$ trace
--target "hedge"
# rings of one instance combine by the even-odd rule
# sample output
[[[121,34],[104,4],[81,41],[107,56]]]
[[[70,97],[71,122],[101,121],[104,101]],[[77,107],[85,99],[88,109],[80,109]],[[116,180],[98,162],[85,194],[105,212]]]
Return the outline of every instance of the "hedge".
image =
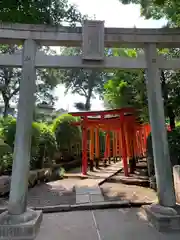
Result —
[[[0,140],[0,174],[6,172],[11,172],[12,162],[12,148],[1,139]]]
[[[31,154],[31,160],[30,169],[37,169],[42,168],[44,163],[48,162],[50,165],[53,159],[53,156],[57,148],[55,136],[52,130],[47,126],[43,123],[38,123],[34,122],[32,125]],[[1,136],[6,144],[7,143],[13,150],[14,146],[14,143],[16,127],[16,119],[15,119],[11,117],[7,117],[2,124],[1,135]]]
[[[169,149],[170,157],[170,159],[172,167],[175,165],[180,165],[180,128],[179,126],[177,127],[171,131],[167,131]],[[156,190],[156,179],[155,174],[154,161],[152,143],[152,139],[151,134],[150,134],[147,139],[147,157],[148,173],[150,181],[150,187]]]
[[[63,152],[61,153],[63,154],[68,153],[69,155],[73,155],[73,149],[75,150],[76,147],[78,143],[81,147],[81,131],[79,127],[75,126],[72,125],[72,122],[76,122],[78,119],[68,114],[63,114],[54,120],[52,125],[52,129],[56,137],[56,139],[59,151]]]
[[[80,128],[71,124],[72,122],[77,121],[77,119],[68,114],[64,114],[54,120],[51,126],[44,123],[32,122],[31,155],[30,170],[40,169],[42,168],[51,166],[54,161],[55,153],[60,152],[64,154],[64,150],[66,153],[63,159],[73,158],[75,153],[77,144],[79,144],[79,148],[81,149],[81,132]],[[3,145],[4,144],[3,148],[8,148],[9,150],[5,152],[1,151],[0,158],[0,169],[1,173],[5,171],[9,174],[11,173],[12,165],[12,154],[14,146],[15,135],[16,129],[16,119],[12,117],[8,117],[2,120],[1,121],[0,126],[0,136],[3,141]]]
[[[167,131],[168,142],[170,157],[171,162],[173,166],[176,165],[180,165],[180,127],[176,127],[175,129],[171,131]],[[147,152],[148,156],[153,157],[152,141],[151,134],[150,134],[147,139]]]

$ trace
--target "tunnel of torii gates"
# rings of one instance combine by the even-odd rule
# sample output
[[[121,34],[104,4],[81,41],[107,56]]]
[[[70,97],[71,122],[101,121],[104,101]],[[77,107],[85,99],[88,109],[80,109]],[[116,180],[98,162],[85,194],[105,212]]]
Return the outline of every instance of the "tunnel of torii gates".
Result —
[[[88,164],[88,152],[89,154],[90,166],[90,170],[92,170],[94,165],[94,161],[101,158],[100,153],[100,132],[105,132],[105,142],[104,161],[111,158],[122,158],[123,163],[124,175],[127,176],[129,175],[128,162],[134,158],[136,159],[138,158],[145,157],[147,149],[146,146],[147,138],[151,131],[150,123],[142,124],[136,121],[136,117],[135,108],[120,108],[122,109],[117,109],[102,111],[75,112],[69,114],[82,119],[78,122],[73,122],[72,125],[76,126],[80,126],[82,131],[82,174],[85,175],[87,174]],[[170,131],[170,126],[167,125],[167,130]],[[112,151],[110,150],[112,145]]]
[[[128,161],[134,158],[141,157],[145,156],[146,150],[146,139],[150,132],[150,124],[141,124],[136,121],[136,116],[134,108],[122,108],[120,109],[116,109],[103,111],[83,112],[69,113],[73,116],[79,117],[82,119],[78,122],[71,123],[76,126],[80,126],[82,130],[82,174],[85,175],[87,174],[88,162],[88,141],[89,143],[89,150],[90,170],[92,170],[94,164],[94,160],[100,159],[100,133],[101,131],[105,133],[105,143],[104,160],[110,159],[111,157],[116,158],[118,157],[122,159],[124,171],[125,176],[128,176]],[[111,145],[112,147],[112,153],[111,150]]]

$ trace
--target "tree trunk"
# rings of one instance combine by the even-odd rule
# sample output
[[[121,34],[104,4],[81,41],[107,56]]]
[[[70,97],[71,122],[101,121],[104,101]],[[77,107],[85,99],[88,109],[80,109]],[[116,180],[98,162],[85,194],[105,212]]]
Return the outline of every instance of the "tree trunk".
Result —
[[[85,106],[85,110],[89,111],[91,109],[91,105],[90,101],[91,103],[92,92],[93,90],[91,86],[88,90],[88,94],[86,98]]]
[[[89,96],[86,100],[85,105],[85,110],[89,111],[91,107],[90,106],[90,100]]]
[[[3,116],[4,118],[8,116],[8,111],[10,107],[9,104],[9,99],[5,99],[7,100],[4,100],[4,109]]]

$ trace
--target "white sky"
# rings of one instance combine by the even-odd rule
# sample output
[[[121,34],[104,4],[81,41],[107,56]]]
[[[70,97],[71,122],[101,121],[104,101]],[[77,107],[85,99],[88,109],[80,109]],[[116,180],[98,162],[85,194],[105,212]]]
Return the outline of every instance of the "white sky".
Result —
[[[160,28],[165,24],[165,20],[161,20],[157,21],[153,20],[145,20],[140,17],[140,7],[137,5],[123,5],[117,0],[69,0],[69,4],[70,3],[76,4],[78,8],[82,14],[87,14],[90,16],[96,16],[96,20],[105,20],[105,27],[120,27],[129,28],[135,26],[141,28]],[[64,92],[64,86],[60,86],[56,88],[55,94],[59,99],[56,105],[57,108],[62,108],[67,109],[70,111],[77,111],[74,107],[74,102],[84,102],[84,98],[78,95],[67,94],[65,97]],[[91,103],[92,105],[92,110],[99,110],[103,109],[103,103],[98,99],[92,99]]]

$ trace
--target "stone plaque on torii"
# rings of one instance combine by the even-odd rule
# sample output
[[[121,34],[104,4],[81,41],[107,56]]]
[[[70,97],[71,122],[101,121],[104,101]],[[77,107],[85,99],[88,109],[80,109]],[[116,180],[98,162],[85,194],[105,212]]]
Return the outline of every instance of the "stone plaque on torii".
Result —
[[[104,61],[104,21],[84,21],[82,29],[82,59],[85,61]]]

